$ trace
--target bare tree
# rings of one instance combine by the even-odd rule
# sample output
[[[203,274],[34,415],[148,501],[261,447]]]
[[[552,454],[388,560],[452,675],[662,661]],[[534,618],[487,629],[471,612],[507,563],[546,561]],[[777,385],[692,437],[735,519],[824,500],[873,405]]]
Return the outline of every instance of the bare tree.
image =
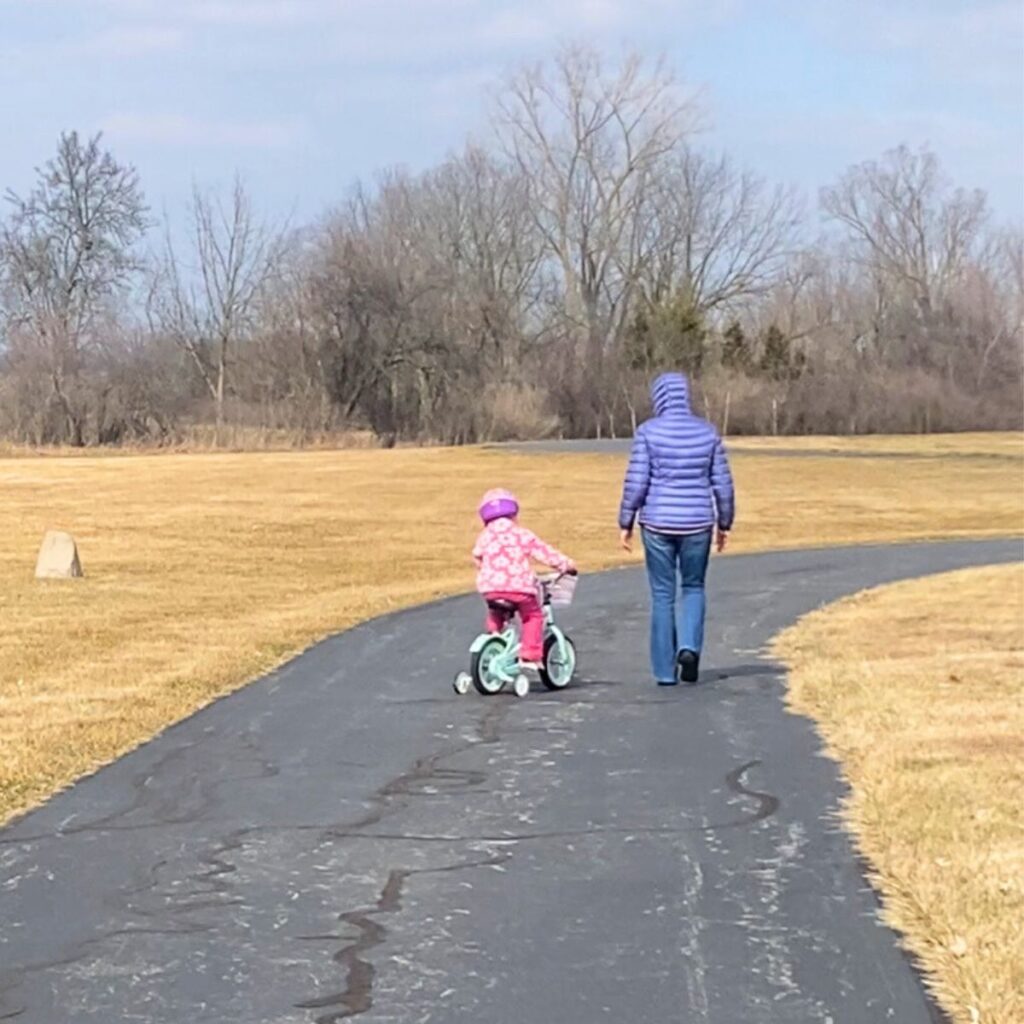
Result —
[[[49,377],[49,398],[63,424],[44,431],[48,438],[83,445],[87,409],[80,379],[88,352],[98,344],[109,308],[140,268],[135,249],[147,229],[147,210],[135,168],[119,163],[110,152],[101,149],[99,135],[83,142],[74,131],[61,136],[56,157],[38,170],[36,186],[23,198],[10,191],[5,196],[14,211],[0,229],[0,292],[2,296],[3,332],[10,345],[28,346],[35,351],[32,359]]]
[[[793,190],[779,186],[772,188],[751,172],[735,170],[727,156],[711,157],[688,146],[664,168],[655,185],[654,214],[650,220],[652,261],[646,284],[647,298],[657,303],[680,291],[701,315],[728,310],[767,293],[787,265],[788,257],[796,251],[801,218],[799,204]]]
[[[860,274],[849,294],[853,300],[848,316],[859,355],[873,355],[879,365],[901,373],[916,372],[936,375],[965,396],[998,392],[1019,363],[1015,350],[1020,329],[1013,316],[1013,248],[1009,234],[991,230],[984,192],[954,188],[945,180],[934,153],[901,147],[886,154],[880,162],[868,162],[852,168],[837,185],[822,192],[823,210],[847,232],[845,249],[838,258],[849,258]],[[936,418],[929,413],[924,422],[932,425]]]
[[[990,387],[1015,382],[1019,394],[1024,346],[1024,237],[1020,230],[1006,229],[991,234],[984,249],[966,268],[950,291],[944,311],[946,329],[956,335],[947,342],[958,377],[971,380],[975,391],[982,393]]]
[[[440,168],[424,177],[420,197],[430,239],[424,239],[447,272],[450,301],[446,327],[476,355],[497,360],[500,375],[513,376],[527,346],[545,332],[545,308],[544,245],[530,208],[528,183],[518,171],[476,147],[468,147],[463,154],[448,159]]]
[[[607,350],[618,342],[629,317],[631,300],[650,255],[645,246],[644,218],[654,182],[694,122],[694,104],[679,94],[672,77],[661,63],[649,69],[638,55],[629,55],[620,65],[609,70],[596,52],[572,46],[559,53],[551,64],[525,68],[509,80],[497,100],[498,133],[503,148],[528,185],[530,206],[550,257],[560,274],[565,314],[571,331],[582,342],[575,359],[593,381],[599,379]]]
[[[514,393],[525,384],[523,360],[530,356],[547,327],[543,296],[543,248],[526,201],[524,181],[517,171],[477,149],[471,148],[419,177],[396,171],[382,177],[375,192],[361,190],[329,221],[311,277],[312,308],[323,332],[321,355],[332,395],[343,417],[361,416],[384,438],[401,435],[456,441],[470,439],[489,429],[482,409],[503,387]]]
[[[243,183],[237,178],[227,202],[194,186],[190,211],[191,246],[188,264],[179,259],[169,231],[165,238],[163,259],[150,295],[150,314],[155,324],[186,351],[199,373],[215,407],[217,444],[222,442],[229,377],[240,344],[252,335],[260,298],[280,266],[287,242],[285,231],[258,220]]]
[[[916,153],[904,145],[887,153],[881,162],[870,161],[852,168],[837,185],[822,190],[821,201],[824,212],[849,231],[858,259],[907,290],[922,317],[927,318],[976,252],[987,220],[985,193],[951,188],[942,176],[936,156],[926,149]]]
[[[255,337],[246,346],[247,358],[237,369],[233,386],[260,407],[261,425],[287,429],[294,438],[306,439],[327,433],[337,424],[338,410],[333,405],[327,378],[327,362],[324,358],[327,336],[318,320],[317,285],[321,268],[322,242],[321,232],[308,230],[297,234],[283,262],[264,291],[259,304]]]

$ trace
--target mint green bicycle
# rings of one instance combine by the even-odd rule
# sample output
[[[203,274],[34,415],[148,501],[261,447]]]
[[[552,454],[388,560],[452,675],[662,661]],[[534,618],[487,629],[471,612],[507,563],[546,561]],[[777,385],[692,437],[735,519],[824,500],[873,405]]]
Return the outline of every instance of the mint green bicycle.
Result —
[[[513,619],[501,634],[481,633],[470,646],[470,670],[458,672],[452,684],[456,694],[465,695],[472,686],[482,695],[493,697],[509,685],[516,697],[524,697],[529,693],[530,682],[520,665],[520,635]],[[556,624],[553,607],[571,605],[577,577],[569,574],[556,574],[540,577],[541,597],[545,620],[543,658],[539,674],[541,683],[549,690],[563,690],[572,680],[578,664],[574,641]],[[502,609],[511,612],[515,608],[507,606]]]

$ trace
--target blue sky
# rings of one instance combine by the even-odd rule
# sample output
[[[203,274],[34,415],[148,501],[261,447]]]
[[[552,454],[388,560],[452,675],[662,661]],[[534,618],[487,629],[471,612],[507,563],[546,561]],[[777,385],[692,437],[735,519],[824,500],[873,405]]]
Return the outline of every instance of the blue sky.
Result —
[[[219,186],[239,169],[268,213],[305,220],[343,198],[353,180],[390,165],[424,168],[460,146],[468,133],[485,138],[487,90],[511,64],[543,57],[564,40],[590,41],[614,53],[626,46],[666,55],[683,83],[701,89],[708,125],[703,140],[774,180],[795,183],[811,198],[851,163],[879,155],[900,142],[931,145],[956,183],[985,188],[1000,218],[1024,221],[1024,6],[1017,0],[817,0],[225,0],[0,0],[0,187],[26,188],[34,167],[49,156],[61,129],[103,130],[110,148],[139,167],[152,206],[179,209],[193,180]]]

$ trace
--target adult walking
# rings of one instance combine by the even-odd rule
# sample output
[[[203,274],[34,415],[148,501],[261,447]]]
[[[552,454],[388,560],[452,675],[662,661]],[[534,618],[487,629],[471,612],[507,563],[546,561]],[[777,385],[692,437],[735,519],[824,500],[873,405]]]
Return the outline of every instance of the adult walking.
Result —
[[[705,579],[713,537],[720,553],[725,547],[735,514],[734,486],[723,442],[713,426],[691,413],[688,378],[680,373],[664,373],[653,382],[651,393],[655,415],[640,426],[636,433],[625,478],[619,517],[622,545],[630,551],[635,524],[640,524],[652,601],[650,655],[655,681],[660,685],[697,681],[705,620]]]

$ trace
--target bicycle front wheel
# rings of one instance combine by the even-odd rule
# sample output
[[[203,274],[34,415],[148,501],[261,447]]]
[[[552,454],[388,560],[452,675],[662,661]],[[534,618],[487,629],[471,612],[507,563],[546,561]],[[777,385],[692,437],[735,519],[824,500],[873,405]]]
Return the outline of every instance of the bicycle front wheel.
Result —
[[[545,638],[543,664],[540,675],[543,685],[550,690],[561,690],[568,686],[572,679],[577,667],[577,654],[572,640],[567,635],[560,638],[552,633]]]

